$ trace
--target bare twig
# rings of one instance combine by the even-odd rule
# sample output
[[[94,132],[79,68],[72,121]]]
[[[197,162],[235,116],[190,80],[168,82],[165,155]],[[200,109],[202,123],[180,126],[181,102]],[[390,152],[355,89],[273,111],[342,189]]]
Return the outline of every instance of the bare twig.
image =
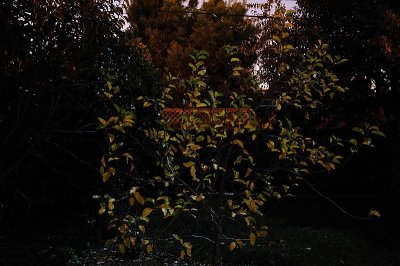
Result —
[[[321,197],[329,202],[336,207],[339,211],[348,216],[354,219],[367,221],[371,221],[372,220],[371,218],[356,216],[350,213],[343,208],[333,200],[329,197],[325,195],[318,190],[310,183],[305,179],[304,178],[302,179],[307,186],[311,188],[310,189]]]

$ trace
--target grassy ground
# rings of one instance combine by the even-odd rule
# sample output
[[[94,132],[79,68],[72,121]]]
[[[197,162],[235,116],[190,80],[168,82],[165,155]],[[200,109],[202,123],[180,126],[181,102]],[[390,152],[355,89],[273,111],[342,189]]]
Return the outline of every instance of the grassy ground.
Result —
[[[400,265],[400,249],[395,247],[385,248],[375,246],[371,240],[367,239],[359,232],[355,231],[351,231],[330,227],[315,228],[307,227],[285,226],[285,223],[275,221],[271,221],[271,233],[270,238],[276,241],[283,240],[279,246],[274,245],[271,249],[264,249],[265,254],[270,258],[265,260],[265,264],[258,262],[259,265],[324,265],[328,266],[341,265],[369,265],[373,266],[383,265],[387,266],[392,265]],[[259,254],[261,257],[263,251]]]
[[[231,253],[224,248],[224,265],[285,265],[303,266],[321,265],[325,266],[343,265],[400,266],[400,248],[395,246],[387,247],[380,247],[359,230],[348,230],[325,226],[320,227],[300,226],[291,224],[286,218],[274,217],[268,220],[270,231],[268,238],[258,242],[256,246],[251,249],[245,249]],[[180,260],[171,254],[176,254],[176,246],[163,243],[164,252],[157,251],[152,255],[137,259],[132,257],[122,256],[113,251],[101,248],[97,240],[96,231],[92,228],[71,224],[71,229],[67,231],[60,230],[55,226],[51,228],[34,227],[22,229],[13,233],[2,231],[0,239],[0,265],[207,265],[206,261],[210,261],[211,255],[206,253],[193,253],[196,258],[189,260]]]

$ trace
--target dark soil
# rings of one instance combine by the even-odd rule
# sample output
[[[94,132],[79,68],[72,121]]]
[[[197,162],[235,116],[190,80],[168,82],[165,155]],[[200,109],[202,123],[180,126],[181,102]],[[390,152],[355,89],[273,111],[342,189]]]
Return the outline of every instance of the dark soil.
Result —
[[[155,249],[153,254],[137,257],[132,254],[121,255],[113,249],[107,249],[101,246],[102,236],[99,232],[99,225],[93,220],[87,220],[83,219],[68,223],[55,219],[51,221],[46,221],[31,223],[27,222],[2,228],[0,236],[0,265],[209,265],[211,254],[198,253],[194,252],[193,258],[189,260],[179,260],[177,250],[173,243],[155,243]],[[391,266],[400,265],[400,248],[396,246],[389,246],[379,245],[361,230],[353,229],[352,230],[328,226],[314,226],[294,225],[293,222],[281,216],[268,219],[270,227],[270,232],[267,238],[257,242],[257,246],[231,252],[225,246],[223,264],[228,265],[330,265],[352,265]]]

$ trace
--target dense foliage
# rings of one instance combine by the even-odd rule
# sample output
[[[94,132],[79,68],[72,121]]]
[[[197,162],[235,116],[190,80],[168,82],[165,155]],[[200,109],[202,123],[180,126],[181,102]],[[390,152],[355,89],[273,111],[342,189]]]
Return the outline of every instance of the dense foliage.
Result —
[[[70,198],[79,202],[81,200],[72,196],[79,191],[86,191],[96,183],[95,172],[95,156],[100,154],[99,136],[96,132],[95,115],[102,110],[103,100],[99,98],[98,87],[103,86],[106,73],[113,73],[124,88],[125,95],[132,97],[137,94],[155,95],[160,92],[160,86],[154,71],[141,57],[136,48],[128,45],[127,38],[128,33],[121,30],[123,25],[122,10],[111,1],[1,1],[1,30],[2,34],[0,71],[2,87],[0,114],[0,177],[2,202],[12,211],[19,206],[22,215],[29,205],[32,210],[49,205],[52,209],[62,194],[66,197],[59,204],[71,206],[65,199]]]
[[[161,98],[138,97],[134,109],[119,105],[119,87],[108,82],[108,90],[103,94],[111,101],[110,108],[114,111],[107,117],[99,117],[100,127],[106,131],[109,151],[102,157],[100,171],[105,183],[114,188],[104,195],[95,196],[101,200],[99,214],[107,213],[110,217],[108,229],[116,232],[105,244],[117,246],[123,254],[129,250],[143,250],[150,254],[160,241],[176,240],[181,244],[180,257],[192,256],[197,248],[207,248],[213,255],[212,263],[218,266],[223,258],[221,250],[226,249],[233,251],[247,244],[255,245],[257,238],[267,235],[267,227],[262,221],[263,212],[270,207],[268,203],[278,200],[290,193],[291,188],[313,171],[333,172],[346,154],[355,152],[362,146],[372,146],[372,135],[383,135],[376,126],[366,125],[362,128],[356,127],[348,145],[342,138],[334,135],[318,140],[309,135],[311,131],[304,129],[313,118],[318,116],[328,103],[345,93],[332,69],[347,61],[328,53],[328,45],[319,40],[303,54],[280,90],[270,91],[260,90],[259,85],[240,64],[237,47],[225,46],[229,61],[224,64],[231,69],[231,74],[225,78],[224,92],[215,91],[215,85],[206,83],[208,74],[205,62],[208,52],[200,51],[191,55],[191,74],[188,79],[170,75]],[[179,125],[172,126],[163,112],[175,102],[174,90],[184,91],[183,99],[179,99],[190,112],[181,114]],[[282,54],[288,53],[295,48],[289,44],[282,44],[282,39],[290,35],[281,27],[276,23],[279,35],[273,35],[275,52]],[[153,123],[142,125],[143,112],[138,112],[141,108],[154,112]],[[259,106],[260,100],[253,101],[250,95],[260,99],[270,96],[267,107]],[[284,9],[278,9],[275,14],[277,19],[290,16]],[[258,118],[252,109],[263,110],[263,116]],[[236,109],[234,115],[228,113],[226,108]],[[232,224],[236,224],[236,230],[231,231]],[[282,66],[280,72],[284,72],[288,69]],[[237,93],[240,85],[242,94]],[[380,215],[375,210],[372,215]]]
[[[261,5],[264,16],[249,20],[245,15],[252,6],[236,1],[211,0],[203,2],[200,9],[198,1],[163,0],[101,1],[33,0],[35,1],[0,1],[0,27],[2,34],[0,66],[0,78],[3,90],[0,100],[0,212],[6,209],[6,219],[16,213],[24,220],[26,213],[36,213],[44,217],[86,212],[99,213],[101,244],[137,258],[161,251],[167,245],[175,247],[177,259],[188,260],[206,255],[206,263],[220,265],[233,252],[258,246],[269,233],[265,215],[283,199],[293,196],[300,185],[305,184],[353,219],[359,219],[325,196],[312,183],[322,184],[329,175],[330,184],[351,190],[356,186],[347,186],[344,178],[366,183],[352,175],[361,169],[367,173],[376,155],[374,174],[382,175],[377,182],[385,183],[392,197],[398,190],[399,108],[395,108],[400,95],[399,8],[395,1],[318,1],[298,0],[299,10],[287,11],[278,0]],[[360,208],[361,221],[382,216],[375,206]],[[85,201],[94,194],[96,206],[87,211]],[[166,114],[173,109],[180,113],[174,120]],[[360,165],[346,166],[351,158],[357,159]],[[383,171],[380,162],[387,162]],[[98,178],[99,159],[101,179]],[[340,179],[334,174],[339,169]]]
[[[242,58],[242,67],[250,70],[256,59],[255,51],[251,48],[254,44],[256,30],[252,22],[244,17],[247,11],[246,5],[237,1],[230,2],[215,0],[202,2],[200,9],[197,8],[199,1],[155,1],[135,0],[130,3],[128,13],[130,22],[137,33],[138,39],[145,47],[150,61],[165,75],[171,74],[177,76],[188,78],[191,73],[188,67],[189,57],[195,50],[207,50],[210,54],[209,60],[205,62],[208,73],[206,77],[208,83],[220,91],[224,90],[224,78],[229,75],[230,70],[224,63],[226,59],[224,45],[234,45],[239,47]],[[175,95],[176,101],[174,106],[183,106],[179,101],[185,92],[176,90]]]

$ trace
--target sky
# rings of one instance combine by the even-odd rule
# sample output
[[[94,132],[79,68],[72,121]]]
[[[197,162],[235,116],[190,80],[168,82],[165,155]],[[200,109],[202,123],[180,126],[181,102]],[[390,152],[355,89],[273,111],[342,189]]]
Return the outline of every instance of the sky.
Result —
[[[296,7],[297,3],[296,5],[296,0],[283,0],[283,2],[286,6],[287,9],[294,9],[292,8]],[[256,2],[264,2],[262,1],[253,1]]]
[[[293,9],[296,5],[296,0],[283,0],[283,2],[285,5],[287,9]],[[267,1],[263,0],[248,0],[247,3],[264,3]]]
[[[285,5],[287,9],[291,9],[295,8],[297,4],[296,5],[296,0],[282,0]],[[265,0],[247,0],[248,5],[249,4],[254,3],[264,3],[267,1]],[[253,13],[251,9],[250,11],[249,9],[248,14],[257,14],[261,13],[261,11],[257,12],[255,9],[256,12],[254,13]],[[201,6],[201,5],[204,0],[199,0],[199,6]],[[124,24],[124,29],[127,28],[128,24],[126,24],[125,26]]]
[[[296,5],[296,0],[283,0],[283,2],[286,6],[287,9],[293,9]],[[249,4],[254,3],[264,3],[267,1],[265,0],[247,0],[248,5]],[[203,2],[204,1],[200,0],[199,3]]]
[[[287,9],[294,9],[296,6],[296,0],[282,0],[282,1],[285,5]],[[248,5],[249,4],[256,3],[264,3],[267,1],[265,0],[247,0]],[[204,0],[199,0],[199,4],[200,6],[203,1]],[[258,13],[256,9],[256,14],[259,13],[261,13],[261,11],[259,12]],[[252,13],[250,10],[249,13]]]
[[[285,5],[287,9],[294,9],[296,6],[296,0],[282,0],[283,4]],[[265,0],[248,0],[247,2],[248,4],[255,3],[264,3],[267,1]],[[262,12],[259,10],[255,10],[257,15],[258,14]],[[252,13],[251,11],[248,13]]]

